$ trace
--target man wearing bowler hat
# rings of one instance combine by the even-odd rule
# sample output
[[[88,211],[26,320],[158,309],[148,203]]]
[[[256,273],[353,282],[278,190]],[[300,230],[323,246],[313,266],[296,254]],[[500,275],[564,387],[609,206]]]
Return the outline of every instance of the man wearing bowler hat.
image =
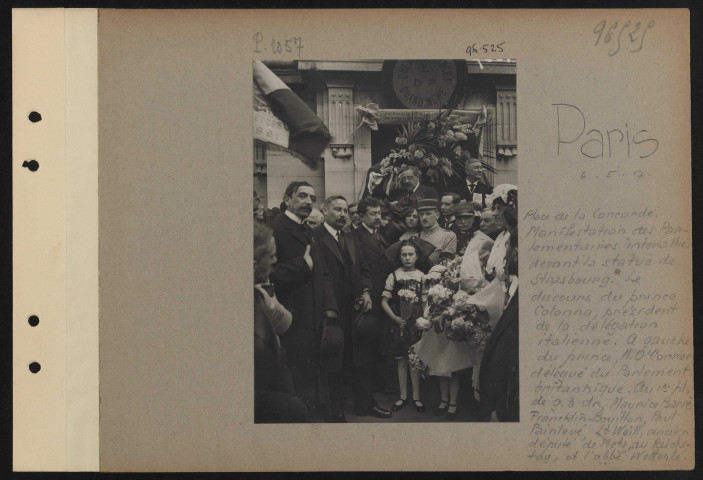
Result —
[[[417,207],[422,227],[419,238],[428,242],[435,246],[435,251],[431,253],[429,259],[435,264],[445,259],[453,259],[456,253],[457,240],[456,235],[452,232],[441,228],[438,223],[439,217],[439,202],[433,198],[425,198],[417,201]]]

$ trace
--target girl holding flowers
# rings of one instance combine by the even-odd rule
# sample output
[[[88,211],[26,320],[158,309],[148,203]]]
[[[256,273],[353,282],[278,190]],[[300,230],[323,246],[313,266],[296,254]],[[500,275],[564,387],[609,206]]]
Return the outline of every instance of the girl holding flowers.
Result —
[[[413,364],[420,364],[427,367],[430,375],[439,376],[441,402],[435,410],[436,416],[445,415],[446,420],[454,420],[457,415],[457,401],[460,384],[458,373],[477,364],[480,358],[480,352],[490,332],[489,324],[489,316],[484,307],[474,303],[474,297],[460,288],[461,282],[459,275],[461,257],[441,265],[434,266],[424,278],[428,286],[428,306],[426,314],[430,327],[419,342],[413,346],[411,354]]]
[[[407,406],[408,394],[407,384],[408,368],[408,350],[411,345],[419,341],[422,334],[416,323],[423,321],[422,316],[422,272],[415,268],[419,253],[416,246],[410,241],[406,240],[401,243],[398,254],[401,267],[390,274],[387,279],[381,302],[382,307],[390,320],[387,326],[383,343],[383,349],[397,360],[397,369],[400,391],[400,398],[392,407],[392,411],[397,411]],[[420,375],[418,371],[411,370],[410,375],[413,394],[413,405],[418,412],[424,412],[425,408],[420,398]]]

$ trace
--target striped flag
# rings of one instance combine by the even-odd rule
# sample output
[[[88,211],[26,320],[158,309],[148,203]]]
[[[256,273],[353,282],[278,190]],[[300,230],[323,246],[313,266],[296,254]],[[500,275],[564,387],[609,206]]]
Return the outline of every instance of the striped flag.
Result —
[[[285,149],[294,155],[312,168],[317,168],[319,157],[329,142],[331,137],[328,129],[312,109],[266,66],[260,61],[256,60],[253,65],[254,87],[254,138],[265,142],[277,148]]]

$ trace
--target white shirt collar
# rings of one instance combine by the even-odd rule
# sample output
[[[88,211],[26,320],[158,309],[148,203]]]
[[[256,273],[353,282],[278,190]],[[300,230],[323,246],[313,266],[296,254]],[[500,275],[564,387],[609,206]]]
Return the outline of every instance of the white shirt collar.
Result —
[[[338,239],[338,230],[337,230],[332,227],[326,222],[323,223],[323,224],[327,230],[333,237],[333,238]]]
[[[361,225],[363,225],[364,229],[365,227],[367,231],[373,235],[373,233],[374,235],[376,230],[374,229],[372,229],[367,226],[362,222],[361,221]]]
[[[302,224],[302,219],[301,219],[296,215],[291,212],[287,209],[286,209],[284,213],[284,214],[296,223],[298,224]]]

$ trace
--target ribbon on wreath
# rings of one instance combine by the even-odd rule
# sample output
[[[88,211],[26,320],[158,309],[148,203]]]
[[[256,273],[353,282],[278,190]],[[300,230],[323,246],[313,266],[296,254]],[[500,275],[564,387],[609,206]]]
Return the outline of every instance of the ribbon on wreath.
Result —
[[[365,125],[369,127],[373,132],[378,130],[377,120],[380,118],[379,109],[379,105],[376,103],[369,103],[364,106],[358,104],[355,108],[361,117],[361,122],[349,135],[346,143],[351,143],[351,139],[355,132]]]

